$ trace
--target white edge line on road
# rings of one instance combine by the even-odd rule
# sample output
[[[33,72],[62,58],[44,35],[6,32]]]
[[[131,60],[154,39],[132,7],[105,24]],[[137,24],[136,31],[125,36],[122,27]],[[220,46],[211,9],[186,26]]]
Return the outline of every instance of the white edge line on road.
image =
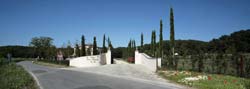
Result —
[[[43,88],[38,80],[38,79],[32,72],[28,71],[28,73],[32,75],[32,76],[36,82],[36,83],[39,88],[39,89],[43,89]]]
[[[39,89],[44,89],[41,85],[37,77],[24,66],[19,64],[17,64],[21,66],[32,76],[36,83]]]

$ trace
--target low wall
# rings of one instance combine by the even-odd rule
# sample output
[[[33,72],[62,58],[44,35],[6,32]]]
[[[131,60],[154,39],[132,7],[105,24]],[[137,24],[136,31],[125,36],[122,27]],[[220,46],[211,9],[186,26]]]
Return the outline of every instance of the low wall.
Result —
[[[161,58],[153,58],[144,53],[139,53],[136,49],[135,54],[135,64],[139,64],[143,65],[147,67],[153,71],[156,71],[156,59],[158,59],[158,67],[161,67]]]
[[[71,59],[70,60],[69,66],[78,67],[90,67],[103,65],[107,64],[111,64],[111,51],[109,50],[108,49],[107,53],[103,53],[99,55],[88,56],[80,57],[75,58]]]
[[[93,55],[95,56],[90,56],[78,57],[70,60],[70,64],[68,65],[75,67],[84,67],[99,66],[100,64],[100,55]]]

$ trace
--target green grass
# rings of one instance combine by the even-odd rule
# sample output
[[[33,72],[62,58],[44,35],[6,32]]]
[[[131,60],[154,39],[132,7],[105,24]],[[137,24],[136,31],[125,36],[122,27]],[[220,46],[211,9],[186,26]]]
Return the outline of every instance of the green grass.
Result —
[[[185,85],[195,88],[200,89],[250,89],[250,80],[248,79],[231,76],[225,75],[212,74],[208,74],[195,72],[189,72],[183,73],[172,71],[159,71],[158,74],[164,78],[165,78],[174,82]],[[208,78],[203,80],[189,81],[184,81],[183,82],[184,78],[190,77],[194,77],[199,75],[209,76],[207,77]]]
[[[39,61],[36,61],[32,63],[34,63],[40,65],[52,67],[59,68],[61,68],[70,67],[65,65],[52,63]]]
[[[35,82],[33,78],[26,70],[19,65],[17,65],[14,63],[10,63],[8,64],[4,64],[0,65],[0,89],[37,89],[36,83]]]

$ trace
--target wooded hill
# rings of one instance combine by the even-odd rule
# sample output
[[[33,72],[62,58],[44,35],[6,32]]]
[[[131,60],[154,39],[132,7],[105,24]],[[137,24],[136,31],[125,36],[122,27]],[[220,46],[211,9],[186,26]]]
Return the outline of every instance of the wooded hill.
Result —
[[[212,39],[211,41],[207,42],[196,40],[176,40],[175,47],[175,51],[181,55],[204,54],[202,53],[225,53],[229,54],[237,52],[238,53],[250,53],[250,29],[246,30],[241,30],[233,33],[229,35],[224,35],[217,39]],[[21,57],[25,58],[30,57],[35,57],[34,54],[35,51],[33,47],[25,46],[1,46],[0,49],[0,57],[4,57],[8,54],[6,53],[11,53],[13,57]],[[114,48],[112,52],[115,54],[114,57],[122,57],[126,56],[127,53],[126,52],[127,48],[125,47],[117,47],[119,48]],[[163,43],[164,54],[168,54],[170,49],[169,44],[169,40],[164,40]],[[150,44],[145,44],[143,48],[143,50],[148,51],[150,50]],[[139,45],[138,48],[140,48]]]
[[[176,40],[175,47],[175,52],[179,54],[180,55],[191,55],[195,54],[214,53],[225,53],[229,54],[236,53],[250,53],[250,29],[246,30],[241,30],[233,33],[229,35],[224,35],[220,37],[217,39],[212,39],[212,40],[208,42],[196,40]],[[170,44],[169,40],[164,40],[163,43],[163,50],[165,54],[168,54],[170,49]],[[145,44],[143,48],[146,52],[149,51],[150,51],[150,44]]]

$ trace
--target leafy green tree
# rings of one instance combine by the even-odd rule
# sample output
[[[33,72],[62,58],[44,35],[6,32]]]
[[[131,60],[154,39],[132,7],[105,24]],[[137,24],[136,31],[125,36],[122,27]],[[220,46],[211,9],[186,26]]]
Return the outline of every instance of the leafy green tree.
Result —
[[[38,56],[35,52],[35,51],[34,47],[22,46],[0,46],[0,51],[1,49],[0,54],[0,58],[3,57],[4,57],[9,53],[13,56],[11,57],[26,58],[34,58]]]
[[[30,46],[34,47],[38,56],[45,58],[49,58],[54,55],[50,55],[55,53],[49,53],[48,51],[54,52],[50,50],[52,49],[51,48],[53,47],[53,39],[49,37],[36,37],[32,38],[32,39],[30,43]]]
[[[93,48],[93,55],[97,55],[98,53],[96,40],[96,37],[94,37]]]
[[[115,58],[122,58],[124,55],[124,51],[122,51],[127,49],[124,47],[117,47],[119,48],[114,48],[112,51],[112,56]]]
[[[84,35],[82,35],[81,44],[81,56],[86,56],[86,50],[85,43],[85,39]]]

